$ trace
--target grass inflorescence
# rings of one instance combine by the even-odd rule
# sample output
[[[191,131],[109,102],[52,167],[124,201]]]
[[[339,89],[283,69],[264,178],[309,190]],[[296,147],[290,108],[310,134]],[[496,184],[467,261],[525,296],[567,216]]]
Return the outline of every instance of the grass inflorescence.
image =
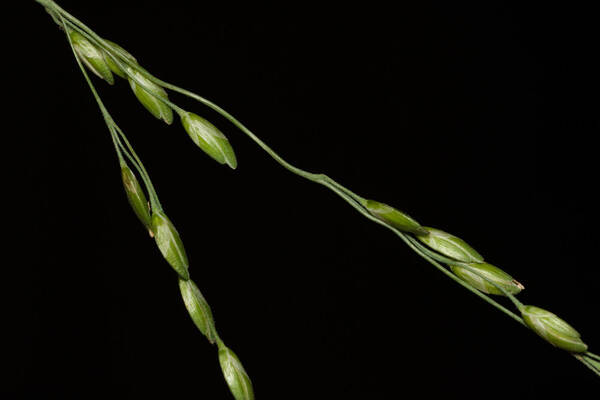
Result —
[[[217,346],[220,365],[225,379],[236,400],[254,400],[254,392],[250,378],[237,356],[218,336],[210,306],[192,279],[185,248],[176,228],[165,213],[146,169],[124,133],[109,114],[85,68],[111,85],[115,83],[115,75],[127,81],[136,98],[156,118],[171,124],[176,113],[181,120],[183,129],[197,146],[218,163],[227,165],[233,169],[237,168],[237,158],[227,137],[213,124],[195,113],[182,109],[170,100],[168,90],[196,100],[223,116],[250,138],[278,163],[293,173],[330,189],[366,218],[391,230],[416,253],[443,273],[554,346],[570,353],[592,371],[600,377],[600,356],[590,352],[577,331],[556,315],[541,308],[521,303],[516,297],[525,287],[503,270],[484,261],[484,257],[461,238],[436,228],[425,227],[407,214],[387,204],[363,198],[326,175],[311,173],[291,165],[224,109],[197,94],[159,79],[140,66],[136,58],[116,43],[102,38],[80,21],[51,0],[35,0],[45,7],[52,18],[64,32],[79,66],[101,110],[113,142],[128,200],[136,215],[154,239],[164,258],[177,274],[182,298],[193,322],[209,342]],[[517,311],[513,312],[488,295],[506,297]]]

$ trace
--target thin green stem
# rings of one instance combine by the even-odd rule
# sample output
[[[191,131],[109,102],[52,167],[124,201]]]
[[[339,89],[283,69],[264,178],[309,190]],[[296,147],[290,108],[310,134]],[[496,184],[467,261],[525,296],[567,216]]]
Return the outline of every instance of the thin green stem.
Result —
[[[117,154],[119,161],[120,166],[123,167],[127,165],[127,164],[124,158],[120,147],[117,140],[116,134],[112,128],[113,127],[109,127],[109,129],[111,133],[111,138]]]
[[[124,133],[116,124],[114,126],[122,141],[124,142],[127,149],[139,167],[138,171],[145,183],[148,191],[153,211],[161,211],[163,210],[157,194],[153,184],[146,169]]]
[[[581,362],[587,367],[600,377],[600,369],[585,357],[578,354],[573,354],[573,356]]]
[[[590,352],[587,352],[584,354],[590,358],[600,361],[600,356]]]
[[[324,181],[325,175],[312,173],[301,169],[289,163],[280,156],[270,147],[260,139],[239,121],[229,113],[214,103],[194,93],[163,81],[152,77],[150,79],[166,88],[187,96],[196,100],[214,110],[225,118],[244,133],[284,168],[295,174],[314,182]]]
[[[364,207],[366,207],[367,199],[364,198],[353,192],[339,183],[328,176],[323,174],[319,175],[325,180],[342,191],[347,194]]]
[[[64,29],[64,28],[60,19],[56,12],[50,8],[46,7],[45,8],[45,9],[49,14],[53,20],[59,27],[59,28]]]
[[[149,194],[151,203],[152,205],[152,193],[149,188],[151,184],[150,180],[146,178],[144,171],[138,162],[136,161],[122,142],[120,136],[115,129],[116,125],[111,126],[113,138],[116,142],[119,148],[133,166],[138,173],[142,179]]]

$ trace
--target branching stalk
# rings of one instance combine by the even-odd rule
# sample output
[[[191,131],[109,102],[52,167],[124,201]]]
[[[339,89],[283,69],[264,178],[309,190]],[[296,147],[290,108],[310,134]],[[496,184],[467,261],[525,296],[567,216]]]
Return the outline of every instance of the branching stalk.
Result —
[[[187,112],[167,98],[158,96],[146,87],[131,71],[138,73],[156,85],[191,98],[197,101],[221,115],[246,135],[281,166],[296,175],[324,186],[336,194],[364,217],[391,230],[395,234],[412,250],[444,274],[497,309],[527,328],[532,327],[527,315],[523,313],[526,308],[510,291],[473,267],[472,263],[443,254],[423,244],[417,239],[415,231],[406,231],[391,223],[375,215],[369,207],[369,200],[365,199],[326,175],[308,172],[289,163],[231,114],[213,102],[193,92],[157,78],[135,62],[124,52],[103,39],[79,20],[60,7],[53,0],[35,0],[46,7],[55,22],[64,29],[80,69],[98,104],[110,133],[119,162],[123,166],[129,161],[141,176],[150,197],[151,207],[154,213],[162,213],[162,207],[146,169],[125,135],[109,114],[81,61],[69,36],[69,29],[74,30],[99,49],[133,81],[139,85],[144,91],[169,107],[183,117]],[[193,283],[188,283],[187,264],[184,271],[179,269],[180,283],[188,311],[203,334],[210,340],[216,342],[224,371],[231,367],[228,363],[238,359],[225,345],[215,330],[210,309]],[[510,310],[470,283],[454,274],[446,266],[458,266],[482,279],[497,289],[500,293],[488,290],[487,293],[502,294],[509,299],[517,310],[524,315],[525,319]],[[249,379],[241,367],[234,376],[239,378],[230,382],[226,375],[227,382],[237,400],[253,398],[252,389]],[[570,350],[575,358],[600,376],[600,356],[584,350]]]

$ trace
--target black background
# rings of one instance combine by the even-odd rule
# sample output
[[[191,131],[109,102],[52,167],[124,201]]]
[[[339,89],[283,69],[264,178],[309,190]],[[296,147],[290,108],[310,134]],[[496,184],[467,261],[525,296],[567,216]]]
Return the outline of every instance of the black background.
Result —
[[[59,3],[103,36],[125,46],[151,73],[204,95],[234,114],[287,160],[312,172],[324,172],[362,195],[403,208],[422,223],[459,235],[526,286],[521,301],[549,309],[576,326],[593,352],[599,352],[597,230],[591,221],[597,213],[595,136],[598,130],[597,32],[590,10],[488,2],[484,5],[400,4],[396,11],[379,5],[345,6],[331,12],[302,3],[246,11],[230,3],[218,8],[186,1],[121,1],[85,2],[64,0]],[[212,306],[221,338],[238,353],[252,379],[259,399],[469,398],[553,398],[563,394],[578,397],[600,388],[597,377],[567,354],[554,348],[434,270],[386,230],[369,222],[326,189],[288,173],[221,117],[189,99],[172,93],[172,101],[211,120],[229,137],[240,162],[236,171],[215,163],[194,146],[177,121],[168,127],[143,109],[120,78],[114,87],[93,79],[110,112],[129,137],[150,172],[166,212],[177,227],[186,245],[192,276]],[[30,1],[17,72],[20,129],[12,134],[18,159],[5,170],[12,178],[6,197],[17,202],[6,214],[16,220],[9,228],[19,240],[4,244],[17,261],[5,263],[10,297],[6,302],[5,381],[0,388],[1,398],[70,399],[121,398],[231,398],[218,366],[216,351],[194,327],[180,299],[176,278],[129,208],[120,181],[118,165],[106,127],[60,31],[38,5]]]

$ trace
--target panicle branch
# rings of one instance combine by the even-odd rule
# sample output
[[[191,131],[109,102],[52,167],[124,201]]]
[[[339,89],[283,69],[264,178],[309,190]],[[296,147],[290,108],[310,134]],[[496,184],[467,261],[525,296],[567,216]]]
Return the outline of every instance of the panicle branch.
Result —
[[[139,64],[136,57],[114,42],[102,38],[80,21],[51,0],[35,0],[43,5],[54,21],[65,33],[78,64],[98,104],[110,133],[120,165],[121,176],[128,201],[137,217],[155,240],[160,253],[177,274],[182,299],[193,322],[210,343],[217,345],[220,365],[226,382],[236,400],[254,400],[254,390],[249,377],[236,354],[224,344],[217,332],[211,308],[195,283],[191,280],[187,255],[178,231],[163,210],[149,175],[124,133],[109,114],[84,67],[111,85],[115,83],[115,75],[127,81],[135,96],[146,110],[159,120],[172,125],[175,112],[180,118],[184,130],[198,147],[212,159],[233,169],[237,168],[237,158],[227,137],[214,125],[199,115],[181,108],[170,100],[168,90],[187,96],[218,112],[251,139],[279,164],[293,173],[330,189],[365,217],[395,233],[414,251],[446,275],[529,329],[554,346],[571,353],[588,368],[600,376],[600,356],[587,351],[588,347],[575,329],[554,314],[541,308],[521,303],[516,297],[525,287],[503,270],[485,261],[482,255],[461,238],[438,229],[424,226],[407,214],[385,203],[363,198],[324,174],[314,174],[296,167],[286,161],[228,112],[210,101],[192,92],[156,78]],[[493,299],[489,295],[507,297],[521,315],[514,313]],[[144,192],[133,170],[138,173],[144,184]]]

